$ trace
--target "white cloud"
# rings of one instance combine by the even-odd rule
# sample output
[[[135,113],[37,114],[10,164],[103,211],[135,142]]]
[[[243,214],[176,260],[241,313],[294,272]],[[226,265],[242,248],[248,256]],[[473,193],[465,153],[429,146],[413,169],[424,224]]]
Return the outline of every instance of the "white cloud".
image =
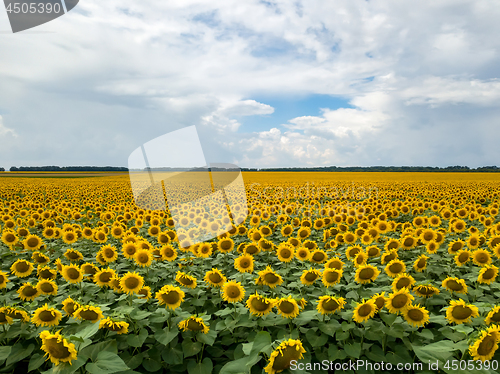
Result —
[[[498,138],[498,101],[500,94],[500,39],[500,8],[488,0],[449,0],[415,5],[407,2],[297,1],[216,1],[194,0],[161,2],[128,0],[101,2],[91,0],[82,2],[67,15],[36,29],[55,33],[0,35],[1,58],[0,63],[0,114],[9,113],[9,128],[0,126],[0,137],[20,135],[9,143],[8,161],[14,164],[104,164],[125,165],[129,153],[140,144],[175,129],[196,124],[211,159],[229,157],[251,166],[337,165],[461,162],[484,164],[497,163],[499,153],[493,145]],[[271,116],[275,109],[261,97],[277,98],[309,94],[335,95],[350,99],[351,108],[323,108],[319,115],[302,114],[262,132],[242,131],[243,116]],[[10,29],[5,13],[0,19],[0,30]],[[54,139],[64,139],[54,146]]]
[[[7,127],[3,124],[3,118],[0,114],[0,137],[5,137],[9,135],[13,137],[17,137],[18,136],[14,130]]]

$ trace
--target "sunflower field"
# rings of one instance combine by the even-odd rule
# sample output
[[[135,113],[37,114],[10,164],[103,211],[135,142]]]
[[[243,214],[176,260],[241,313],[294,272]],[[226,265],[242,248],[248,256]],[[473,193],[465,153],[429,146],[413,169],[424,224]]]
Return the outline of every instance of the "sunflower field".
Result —
[[[187,206],[182,213],[189,217],[177,231],[171,212],[145,209],[135,205],[128,175],[84,177],[68,174],[61,177],[0,176],[0,373],[187,373],[192,374],[281,373],[373,373],[380,371],[375,364],[385,363],[386,372],[451,373],[497,373],[500,369],[500,285],[498,278],[500,251],[500,174],[490,173],[335,173],[247,172],[243,173],[247,194],[247,206],[233,206],[232,216],[241,218],[227,233],[220,229],[229,224],[219,206]],[[192,240],[200,226],[212,231],[213,239],[194,244]],[[339,364],[365,361],[363,368]]]

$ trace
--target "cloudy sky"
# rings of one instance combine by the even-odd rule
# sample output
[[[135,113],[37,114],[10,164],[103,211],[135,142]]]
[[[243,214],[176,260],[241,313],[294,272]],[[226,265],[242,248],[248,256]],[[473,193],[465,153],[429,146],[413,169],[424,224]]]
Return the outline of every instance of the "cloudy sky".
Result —
[[[81,0],[77,7],[63,17],[30,30],[12,34],[5,9],[0,9],[0,166],[82,165],[127,166],[129,155],[140,145],[174,130],[196,125],[207,162],[233,162],[243,167],[414,165],[433,166],[465,165],[472,167],[500,164],[500,5],[492,0],[444,0],[415,3],[408,1],[343,1],[171,0],[167,1]],[[168,148],[173,153],[199,152],[184,146]]]

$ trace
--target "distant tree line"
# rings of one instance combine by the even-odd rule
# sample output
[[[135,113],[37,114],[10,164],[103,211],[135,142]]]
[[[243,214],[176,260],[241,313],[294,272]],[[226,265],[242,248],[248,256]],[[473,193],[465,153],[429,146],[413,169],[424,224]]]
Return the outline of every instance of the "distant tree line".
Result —
[[[344,167],[330,166],[328,167],[296,168],[273,168],[259,169],[259,171],[290,171],[294,172],[301,171],[326,172],[500,172],[500,168],[496,166],[489,166],[474,168],[470,168],[466,166],[449,166],[444,168],[438,167],[408,166],[382,166],[360,167]],[[254,168],[250,171],[256,171]]]
[[[6,170],[2,167],[0,167],[0,172],[2,172]]]
[[[24,171],[47,172],[101,172],[114,172],[118,171],[123,172],[128,172],[128,168],[124,167],[120,167],[106,166],[102,167],[96,166],[70,166],[66,167],[52,166],[28,167],[23,166],[19,167],[11,167],[9,171],[19,171],[24,172]]]

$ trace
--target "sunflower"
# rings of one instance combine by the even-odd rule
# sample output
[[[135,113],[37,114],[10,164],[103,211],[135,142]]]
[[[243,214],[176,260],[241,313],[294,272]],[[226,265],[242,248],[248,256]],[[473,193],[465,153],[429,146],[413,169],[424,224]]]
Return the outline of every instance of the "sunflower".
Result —
[[[414,286],[412,290],[414,291],[417,296],[424,297],[430,297],[436,295],[440,293],[439,289],[433,286],[426,284],[428,285],[422,285]]]
[[[495,353],[498,349],[498,344],[500,337],[498,333],[498,326],[491,326],[494,328],[489,328],[486,330],[481,331],[479,336],[473,345],[469,347],[469,352],[473,359],[474,360],[480,360],[484,362],[492,359]]]
[[[152,252],[150,250],[146,249],[138,249],[133,257],[136,264],[137,265],[141,267],[148,267],[152,264],[153,256]]]
[[[175,280],[182,285],[186,287],[194,289],[197,285],[197,279],[194,277],[187,274],[183,272],[177,271]]]
[[[476,249],[479,247],[480,243],[480,239],[479,235],[471,235],[466,241],[467,247],[470,249]]]
[[[453,293],[453,292],[467,294],[467,286],[464,280],[454,277],[448,277],[442,281],[442,287]]]
[[[31,318],[27,312],[21,309],[14,307],[7,307],[6,310],[6,315],[11,318],[13,319],[20,320],[23,322],[29,322]]]
[[[341,279],[343,274],[343,271],[338,269],[330,268],[326,269],[326,267],[323,271],[322,276],[322,283],[327,287],[333,286],[334,285],[340,282]]]
[[[466,222],[460,219],[456,219],[451,225],[451,230],[452,228],[453,232],[457,232],[460,233],[465,231],[466,229]]]
[[[311,253],[309,260],[317,264],[320,264],[327,261],[328,260],[328,256],[325,251],[320,249],[317,249],[312,252]]]
[[[118,253],[116,247],[115,247],[111,245],[106,245],[101,247],[100,251],[106,263],[110,263],[116,261],[118,258]]]
[[[305,247],[299,247],[296,252],[295,255],[298,260],[303,261],[309,260],[310,258],[311,253],[309,249]]]
[[[492,323],[496,323],[496,324],[500,322],[500,306],[494,306],[488,313],[488,314],[485,319],[485,323],[488,325],[490,325]]]
[[[277,252],[278,259],[282,262],[291,262],[294,257],[295,248],[291,245],[287,243],[281,243],[276,250]]]
[[[197,252],[197,256],[203,258],[207,258],[211,256],[213,251],[212,246],[208,243],[203,243],[199,245]]]
[[[398,250],[401,245],[400,241],[398,239],[392,238],[386,242],[384,246],[384,250],[389,251],[394,250]]]
[[[178,327],[184,331],[190,331],[201,332],[205,334],[209,333],[209,326],[208,326],[204,323],[203,319],[195,316],[192,316],[182,321],[178,324]]]
[[[73,312],[73,317],[83,320],[92,321],[90,322],[95,323],[104,318],[104,317],[100,308],[89,305],[81,305]]]
[[[372,296],[371,298],[375,303],[377,307],[377,311],[381,310],[385,305],[387,300],[387,299],[385,296],[385,292],[381,292],[383,293],[378,293]]]
[[[70,261],[78,261],[83,260],[83,256],[82,253],[77,250],[70,248],[65,251],[64,256]]]
[[[446,311],[446,317],[449,321],[454,323],[459,324],[470,322],[471,318],[478,317],[479,313],[478,308],[472,304],[466,304],[464,300],[460,299],[458,301],[454,300],[450,300],[450,305]]]
[[[245,254],[254,255],[260,252],[261,250],[259,246],[257,244],[253,243],[249,243],[244,246],[243,253]]]
[[[385,271],[387,275],[393,278],[400,274],[405,272],[406,270],[406,266],[404,262],[398,259],[394,259],[387,264],[385,268]]]
[[[42,240],[38,235],[28,234],[22,243],[24,247],[24,249],[35,251],[41,248],[43,244]]]
[[[9,316],[9,309],[6,307],[0,307],[0,325],[9,324],[10,324],[13,322],[13,318]]]
[[[254,261],[253,256],[246,254],[240,256],[234,260],[234,268],[240,272],[241,273],[246,273],[244,272],[252,273],[254,270]]]
[[[410,235],[408,236],[406,236],[400,239],[401,247],[405,250],[409,250],[414,248],[417,244],[418,239]]]
[[[54,281],[48,280],[42,280],[40,281],[39,281],[36,287],[38,291],[40,294],[51,295],[57,295],[58,289],[58,287]]]
[[[429,254],[433,254],[437,253],[437,252],[439,248],[439,244],[434,240],[430,240],[426,245],[426,249]]]
[[[353,318],[357,323],[362,323],[366,321],[375,315],[378,310],[378,308],[374,300],[370,299],[366,301],[364,299],[361,303],[357,303],[357,305],[354,310],[352,319]]]
[[[230,281],[224,283],[221,290],[222,292],[222,296],[223,300],[229,302],[234,303],[243,300],[245,294],[245,290],[242,286],[240,282]]]
[[[287,369],[291,366],[292,361],[298,362],[297,361],[303,358],[303,353],[307,352],[303,347],[300,340],[288,339],[287,341],[283,341],[271,354],[270,356],[268,365],[264,369],[266,373],[271,374],[275,374]]]
[[[40,295],[40,293],[37,289],[37,288],[33,286],[30,282],[26,282],[18,289],[17,293],[19,294],[19,298],[20,298],[24,301],[31,301],[33,300]]]
[[[164,261],[172,262],[173,261],[177,258],[177,252],[175,248],[168,244],[161,247],[160,250],[161,259]]]
[[[381,259],[381,264],[389,263],[389,262],[393,260],[398,259],[398,255],[396,250],[390,250],[392,251],[387,251],[382,254]]]
[[[358,246],[360,245],[354,245],[356,246],[351,246],[346,249],[345,254],[348,260],[350,260],[355,257],[358,253],[363,251],[362,247]]]
[[[78,302],[74,301],[71,297],[67,297],[62,303],[63,305],[63,309],[66,315],[71,316],[73,316],[74,312],[81,306]]]
[[[207,271],[204,278],[204,281],[213,287],[221,287],[227,280],[227,279],[220,270],[217,269],[213,267],[211,271]]]
[[[76,265],[63,265],[62,271],[61,273],[65,280],[73,284],[81,282],[83,279],[83,274],[80,268]]]
[[[286,225],[282,227],[281,231],[281,235],[285,237],[292,235],[293,231],[294,230],[292,225]]]
[[[363,284],[370,283],[376,279],[380,273],[380,271],[375,267],[371,265],[361,265],[363,266],[359,266],[356,270],[355,277],[355,281],[358,283]]]
[[[458,251],[457,251],[454,257],[454,260],[457,266],[462,266],[469,262],[472,256],[472,254],[469,250],[463,249]]]
[[[144,285],[144,278],[135,272],[127,272],[120,280],[120,287],[122,291],[128,294],[138,293]]]
[[[388,297],[385,305],[389,312],[395,314],[405,311],[411,304],[414,297],[409,293],[408,289],[404,288],[396,292],[391,293]]]
[[[101,287],[106,286],[110,286],[112,279],[116,277],[116,273],[115,270],[108,267],[107,269],[101,269],[99,270],[94,274],[93,279],[94,283],[95,283]]]
[[[58,309],[53,308],[49,308],[47,304],[43,306],[36,309],[34,313],[32,318],[32,322],[37,326],[54,326],[58,325],[62,317],[62,313],[57,310]]]
[[[224,238],[222,239],[217,242],[218,250],[222,252],[223,253],[227,253],[231,252],[234,248],[234,241],[230,238]]]
[[[20,278],[22,278],[26,277],[30,275],[34,269],[34,267],[32,263],[28,261],[19,259],[14,262],[10,268],[11,272],[15,275]]]
[[[292,295],[288,295],[288,297],[284,298],[280,298],[275,301],[274,305],[277,309],[279,314],[284,318],[289,318],[291,319],[296,317],[299,313],[299,307],[297,301],[290,296]]]
[[[158,301],[159,305],[165,304],[165,308],[169,308],[173,310],[180,306],[184,299],[185,293],[178,287],[170,285],[164,285],[157,293],[156,291],[155,297]]]
[[[47,330],[45,330],[40,333],[39,337],[42,339],[42,344],[41,348],[45,353],[53,364],[58,365],[62,362],[63,363],[70,363],[77,359],[77,352],[74,344],[70,342],[61,336],[59,332],[52,334]]]
[[[429,322],[429,311],[423,307],[419,305],[410,305],[407,309],[403,311],[403,316],[407,323],[414,327],[421,327],[425,325],[425,324]]]
[[[424,229],[420,235],[420,237],[419,237],[422,242],[427,244],[428,243],[435,240],[436,238],[436,233],[434,230],[430,229]]]
[[[106,329],[110,331],[115,332],[118,334],[127,334],[129,325],[127,322],[121,321],[117,321],[109,317],[102,319],[101,320],[99,324],[99,329],[105,328]]]
[[[410,275],[406,273],[402,273],[395,277],[392,284],[392,289],[393,291],[397,291],[403,288],[408,288],[408,289],[415,284],[415,279]]]
[[[478,249],[472,252],[472,256],[473,262],[477,265],[482,266],[491,264],[491,257],[490,253],[486,250],[482,249]]]
[[[259,272],[258,271],[258,276],[255,282],[258,285],[266,285],[270,287],[270,288],[274,288],[279,285],[283,283],[283,280],[281,276],[272,270],[272,268],[268,265],[265,269]]]
[[[122,252],[125,258],[132,259],[136,253],[138,248],[136,242],[132,242],[128,241],[122,245]]]
[[[303,273],[300,278],[302,284],[307,285],[311,285],[322,275],[321,271],[320,271],[316,269],[310,269],[308,270],[303,270]]]
[[[0,289],[5,288],[7,286],[7,282],[9,282],[8,275],[8,274],[0,270]]]
[[[299,240],[303,240],[310,236],[311,232],[311,229],[308,227],[300,227],[297,233],[297,237]]]
[[[78,240],[78,234],[72,231],[65,231],[64,233],[63,231],[62,239],[66,244],[70,245],[74,243]]]
[[[12,247],[18,243],[19,239],[15,232],[7,230],[5,230],[2,234],[2,242],[6,245],[10,247]]]
[[[275,300],[267,298],[263,296],[258,295],[257,292],[249,297],[246,302],[246,305],[250,312],[252,314],[260,317],[267,314],[271,312],[274,306]]]
[[[483,267],[482,267],[479,273],[477,281],[480,283],[484,283],[489,284],[496,279],[496,278],[498,274],[498,267],[497,267],[493,265],[487,265]]]
[[[366,253],[370,258],[379,256],[381,252],[380,248],[375,245],[371,245],[365,248],[366,252]]]
[[[340,270],[344,269],[343,268],[344,262],[339,259],[341,258],[335,257],[327,261],[324,266],[326,268],[330,268]]]

